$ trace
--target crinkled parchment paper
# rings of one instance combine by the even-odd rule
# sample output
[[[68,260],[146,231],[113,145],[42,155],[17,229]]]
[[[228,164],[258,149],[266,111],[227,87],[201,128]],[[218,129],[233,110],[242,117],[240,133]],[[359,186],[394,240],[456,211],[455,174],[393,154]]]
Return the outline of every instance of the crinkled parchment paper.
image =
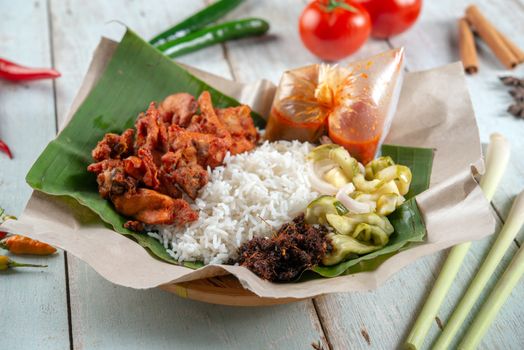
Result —
[[[262,280],[245,268],[225,265],[208,265],[196,271],[162,262],[151,257],[146,250],[131,240],[107,228],[94,214],[71,199],[49,196],[35,191],[19,221],[10,220],[3,224],[2,230],[17,232],[62,248],[86,262],[105,278],[116,284],[139,289],[151,288],[170,283],[187,281],[230,273],[236,276],[244,286],[260,296],[279,298],[283,297],[304,298],[327,293],[369,290],[376,288],[396,272],[420,257],[431,254],[461,242],[480,239],[494,232],[495,222],[487,202],[472,175],[472,167],[482,169],[481,148],[477,126],[461,65],[457,63],[426,71],[406,74],[396,115],[385,143],[435,148],[435,156],[430,188],[416,197],[427,228],[426,241],[407,250],[402,251],[387,260],[377,270],[328,279],[323,278],[300,283],[275,284]],[[187,67],[194,74],[219,90],[253,107],[255,111],[267,116],[275,89],[272,83],[265,81],[247,85],[227,80]],[[86,77],[69,113],[69,119],[101,75],[115,50],[117,43],[103,39],[97,49]]]

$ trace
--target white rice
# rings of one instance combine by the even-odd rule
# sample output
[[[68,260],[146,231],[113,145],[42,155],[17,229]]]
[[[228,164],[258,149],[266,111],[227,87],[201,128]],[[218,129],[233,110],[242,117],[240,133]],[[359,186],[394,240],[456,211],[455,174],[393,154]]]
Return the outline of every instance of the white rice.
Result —
[[[182,228],[173,226],[159,226],[155,227],[159,234],[150,231],[149,235],[158,239],[162,242],[171,256],[179,261],[202,261],[207,264],[212,263],[224,263],[237,257],[237,248],[244,242],[255,236],[269,236],[283,224],[291,220],[305,209],[308,203],[319,195],[311,189],[307,174],[307,166],[305,158],[313,147],[310,143],[280,141],[271,143],[266,142],[250,152],[226,157],[223,165],[210,172],[210,180],[192,206],[199,214],[199,219],[193,223]]]

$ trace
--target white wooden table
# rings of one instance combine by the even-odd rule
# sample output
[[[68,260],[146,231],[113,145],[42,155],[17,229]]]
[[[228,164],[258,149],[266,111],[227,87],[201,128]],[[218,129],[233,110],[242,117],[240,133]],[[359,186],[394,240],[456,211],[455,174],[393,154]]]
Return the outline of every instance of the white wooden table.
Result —
[[[309,349],[313,341],[326,349],[392,349],[400,347],[438,273],[447,252],[424,258],[401,271],[374,292],[330,295],[289,305],[262,308],[235,308],[210,305],[186,300],[159,290],[133,290],[113,285],[96,274],[91,268],[67,253],[61,252],[52,258],[18,258],[18,260],[49,264],[49,269],[12,272],[0,275],[0,348],[7,349]],[[54,82],[44,81],[25,84],[14,84],[0,81],[0,137],[12,147],[15,160],[0,155],[0,205],[15,215],[20,214],[30,194],[30,188],[23,182],[26,172],[48,142],[53,138],[75,95],[106,23],[114,18],[124,22],[145,38],[149,38],[203,6],[204,1],[44,0],[0,0],[0,56],[31,66],[54,66],[64,75]],[[297,18],[306,1],[252,1],[242,6],[231,15],[236,17],[259,16],[271,21],[271,35],[262,39],[250,39],[211,48],[183,57],[181,61],[222,76],[246,82],[264,78],[277,82],[283,70],[318,61],[301,46],[297,31]],[[524,159],[519,152],[524,151],[524,120],[518,120],[506,114],[505,110],[511,99],[496,77],[506,73],[486,47],[480,46],[481,65],[479,75],[467,77],[483,143],[487,142],[490,132],[500,131],[510,139],[513,149],[512,162],[494,201],[494,210],[501,221],[506,217],[512,199],[524,186]],[[411,71],[429,68],[456,61],[458,57],[456,21],[470,1],[448,0],[444,1],[426,0],[420,20],[409,32],[388,41],[370,41],[352,59],[361,58],[393,47],[406,46],[407,68]],[[481,349],[524,349],[524,284],[520,283],[481,343]],[[488,1],[474,1],[516,42],[524,48],[524,0]],[[440,332],[439,320],[446,320],[488,249],[492,238],[475,243],[429,335],[428,347]],[[498,276],[522,241],[520,236],[497,271]]]

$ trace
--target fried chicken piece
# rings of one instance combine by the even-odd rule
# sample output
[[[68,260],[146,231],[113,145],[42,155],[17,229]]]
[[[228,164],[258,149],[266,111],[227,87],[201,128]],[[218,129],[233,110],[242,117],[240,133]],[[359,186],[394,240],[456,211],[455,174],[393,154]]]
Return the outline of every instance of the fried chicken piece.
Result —
[[[181,128],[175,125],[171,125],[168,130],[170,145],[172,150],[177,151],[184,150],[184,152],[186,163],[197,163],[206,169],[208,165],[212,168],[222,164],[229,147],[229,143],[224,139],[211,134],[206,134],[198,132],[192,132]],[[194,157],[194,161],[189,159]]]
[[[160,183],[158,177],[158,169],[153,159],[153,156],[151,151],[147,149],[140,149],[138,152],[138,156],[142,161],[143,166],[145,170],[142,180],[146,186],[155,189],[159,187]]]
[[[151,151],[143,148],[138,151],[138,156],[130,156],[124,160],[124,169],[126,173],[138,180],[143,182],[144,185],[153,189],[158,189],[160,185],[160,181],[158,175],[159,170],[154,161],[153,160],[153,156]]]
[[[201,136],[199,137],[195,137],[192,141],[192,145],[196,151],[197,158],[197,162],[203,167],[208,167],[214,168],[222,164],[228,150],[227,143],[223,139],[212,137]]]
[[[196,198],[200,189],[206,185],[209,180],[208,167],[213,168],[222,164],[227,152],[235,154],[250,150],[256,145],[258,135],[250,115],[250,108],[246,106],[214,110],[209,92],[204,91],[196,101],[194,97],[185,93],[174,94],[166,97],[157,109],[153,101],[145,112],[139,115],[135,124],[136,132],[132,129],[126,130],[122,135],[106,134],[103,140],[98,143],[92,154],[96,162],[88,166],[88,170],[96,174],[101,196],[112,201],[117,211],[134,219],[126,223],[124,227],[138,231],[144,230],[143,224],[173,224],[182,225],[197,219],[198,214],[191,209],[188,203],[180,198],[182,190],[192,199]]]
[[[134,129],[127,129],[120,135],[112,133],[107,133],[102,140],[98,142],[97,146],[93,149],[92,154],[93,159],[98,162],[102,161],[106,159],[122,159],[132,154],[134,150],[133,147],[133,143]]]
[[[190,123],[187,128],[188,131],[214,135],[225,140],[229,145],[231,142],[231,135],[222,123],[221,123],[216,114],[212,104],[211,96],[208,91],[203,91],[198,100],[198,104],[200,109],[200,115],[194,115]]]
[[[123,161],[123,163],[124,171],[135,179],[140,180],[143,178],[145,171],[143,161],[139,157],[135,156],[131,156],[127,158]]]
[[[97,180],[100,195],[104,198],[110,198],[115,195],[120,195],[127,192],[135,192],[138,181],[134,178],[126,174],[124,168],[124,161],[108,159],[88,166],[88,171],[97,174]]]
[[[176,183],[190,198],[195,199],[197,196],[200,189],[208,183],[208,172],[200,165],[196,161],[195,155],[198,151],[193,147],[187,147],[176,152],[168,152],[162,157],[164,176],[164,180],[167,182]]]
[[[138,188],[135,193],[129,192],[111,197],[117,211],[122,214],[131,217],[143,223],[153,225],[163,224],[167,225],[174,224],[180,226],[198,219],[198,215],[189,205],[184,199],[174,199],[168,196],[153,190],[142,188]]]
[[[158,150],[163,151],[167,151],[167,136],[168,136],[166,127],[162,122],[160,118],[160,112],[156,107],[154,102],[152,102],[145,113],[141,113],[136,121],[135,126],[137,131],[135,141],[135,147],[137,150],[143,148],[153,151]]]
[[[122,160],[118,159],[107,159],[91,164],[87,167],[87,171],[97,174],[97,175],[102,172],[106,170],[111,169],[118,167],[122,167],[124,163]]]
[[[132,231],[139,232],[143,232],[145,229],[145,225],[141,222],[133,220],[128,220],[130,221],[125,222],[123,226],[125,226],[123,227]]]
[[[179,162],[183,156],[183,150],[179,150],[175,152],[171,151],[164,154],[161,159],[162,163],[162,169],[166,169],[168,172],[176,168]],[[192,162],[194,160],[194,156],[190,156]],[[184,163],[187,164],[192,163],[190,162],[188,163]]]
[[[251,116],[251,111],[249,107],[244,105],[240,106],[215,110],[212,105],[210,93],[206,91],[201,94],[198,100],[201,114],[193,117],[187,129],[189,131],[193,131],[202,133],[215,135],[224,140],[228,148],[232,155],[248,151],[254,148],[258,139],[258,135]]]
[[[173,177],[169,174],[162,168],[161,168],[158,175],[160,182],[160,186],[158,190],[159,192],[170,196],[174,198],[180,198],[182,197],[182,193],[177,186],[177,184]]]
[[[187,127],[192,117],[197,111],[197,103],[194,97],[187,93],[178,93],[167,96],[162,102],[159,107],[160,116],[165,123],[178,125],[182,127]]]
[[[176,187],[176,181],[166,173],[163,168],[158,169],[155,165],[141,159],[132,155],[125,160],[124,167],[126,173],[141,181],[144,185],[157,191],[175,198],[180,198],[182,195],[181,191]]]
[[[179,167],[170,174],[171,178],[179,185],[190,198],[194,200],[198,195],[199,190],[207,184],[209,180],[208,176],[208,172],[198,164],[194,164],[189,166]]]
[[[229,149],[232,155],[238,154],[252,149],[255,147],[258,140],[258,134],[251,116],[251,109],[245,105],[240,106],[220,109],[216,109],[216,113],[219,120],[230,134],[232,138],[232,142]]]

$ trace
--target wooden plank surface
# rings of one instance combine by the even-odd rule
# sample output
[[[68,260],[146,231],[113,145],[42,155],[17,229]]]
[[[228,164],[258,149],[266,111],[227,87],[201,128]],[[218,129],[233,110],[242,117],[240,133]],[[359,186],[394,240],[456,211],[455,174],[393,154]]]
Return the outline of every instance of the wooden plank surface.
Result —
[[[390,349],[400,347],[437,275],[447,252],[443,252],[420,260],[398,273],[382,287],[373,292],[331,295],[286,306],[239,309],[208,305],[181,299],[160,290],[138,291],[111,285],[80,260],[69,257],[70,290],[73,345],[77,349],[208,348],[270,348],[305,349],[318,340],[325,349]],[[12,144],[20,159],[10,162],[0,155],[0,169],[0,196],[11,213],[19,214],[30,192],[22,177],[54,132],[54,103],[61,123],[85,73],[93,51],[102,33],[115,33],[117,24],[105,24],[113,19],[121,20],[145,38],[151,37],[202,6],[203,1],[111,1],[49,0],[50,19],[44,1],[11,2],[0,0],[0,47],[4,56],[32,65],[50,65],[52,48],[55,64],[64,76],[56,82],[56,101],[53,100],[52,83],[46,82],[16,86],[0,82],[0,118],[2,122],[0,137]],[[183,57],[180,61],[225,77],[250,82],[263,78],[278,82],[281,72],[289,68],[319,62],[301,44],[297,32],[297,17],[305,2],[267,0],[248,2],[228,17],[260,16],[270,19],[272,27],[270,36],[261,40],[249,39],[211,48]],[[7,348],[63,348],[69,347],[63,256],[48,260],[52,265],[46,273],[11,274],[0,285],[1,295],[8,295],[7,303],[0,303],[0,314],[16,315],[35,314],[34,308],[40,309],[28,325],[35,337],[7,337]],[[412,30],[389,41],[371,41],[347,61],[365,57],[395,47],[406,45],[409,70],[418,70],[437,66],[458,60],[455,22],[470,1],[448,1],[442,2],[425,2],[421,18]],[[511,100],[497,80],[497,75],[505,72],[485,46],[480,45],[481,65],[479,75],[467,78],[484,143],[491,131],[501,131],[510,139],[514,150],[523,149],[524,143],[520,137],[524,122],[507,115],[505,109]],[[482,343],[481,349],[519,349],[524,347],[524,338],[519,330],[523,327],[524,288],[521,283],[503,309]],[[475,0],[504,33],[523,33],[524,1],[508,0],[503,3]],[[492,238],[474,244],[439,316],[444,321],[456,304],[490,245]],[[514,152],[511,166],[493,203],[503,219],[506,215],[513,196],[524,187],[524,161]],[[32,131],[31,147],[27,147],[27,140],[16,136],[20,129]],[[47,31],[50,25],[52,42],[33,40]],[[436,322],[427,339],[433,340],[440,332]],[[512,39],[524,48],[524,37],[512,35]],[[516,249],[516,244],[498,271],[497,276]],[[0,322],[0,329],[12,328]],[[33,119],[22,119],[26,112]],[[30,26],[23,18],[31,18]]]
[[[215,306],[189,301],[159,290],[137,291],[113,285],[104,280],[89,267],[71,256],[69,261],[73,342],[75,348],[90,349],[140,349],[144,348],[167,349],[219,348],[242,349],[247,347],[262,348],[308,348],[312,342],[324,343],[322,330],[311,301],[268,308],[252,308],[240,309]],[[77,90],[100,36],[99,29],[112,19],[120,20],[146,39],[202,7],[202,2],[172,1],[137,2],[115,1],[110,2],[98,1],[89,4],[79,1],[53,1],[52,5],[54,49],[57,66],[71,74],[70,79],[57,82],[57,102],[61,123]],[[217,46],[183,57],[179,61],[231,79],[230,69],[221,47]],[[70,39],[73,37],[83,37],[82,42]],[[108,32],[114,28],[103,28]]]
[[[118,21],[126,25],[146,39],[150,38],[173,25],[176,21],[181,19],[202,7],[202,1],[127,1],[123,0],[113,1],[106,1],[50,0],[55,61],[57,66],[63,71],[63,77],[56,82],[57,88],[57,114],[61,125],[81,84],[94,51],[102,35],[111,37],[122,31],[122,25],[114,21]],[[219,47],[214,47],[179,58],[181,62],[193,65],[209,72],[229,77],[229,68],[227,63],[223,58],[223,50]]]
[[[309,349],[312,342],[323,342],[319,322],[307,302],[263,308],[239,308],[213,305],[184,299],[158,289],[143,291],[116,286],[99,277],[90,267],[77,260],[73,260],[69,268],[76,273],[71,278],[71,290],[73,325],[75,348],[80,349],[269,349]]]
[[[359,293],[317,298],[317,302],[328,340],[337,348],[365,348],[369,339],[373,349],[389,349],[399,347],[409,332],[413,322],[433,284],[447,253],[443,252],[425,258],[413,264],[394,276],[387,284],[375,291],[363,294]],[[422,70],[442,65],[458,60],[458,49],[456,41],[456,21],[470,1],[449,1],[444,4],[440,2],[425,2],[421,17],[413,29],[389,41],[395,47],[406,46],[407,70]],[[504,114],[509,101],[498,84],[497,73],[504,71],[486,49],[482,46],[480,74],[467,78],[483,142],[487,142],[491,132],[498,130],[507,136],[516,150],[521,143],[522,123]],[[516,336],[516,324],[521,323],[522,300],[524,289],[521,284],[512,294],[510,306],[506,305],[479,347],[485,349],[520,349],[524,343],[524,337]],[[474,244],[439,314],[443,324],[447,319],[489,248],[494,237]],[[517,166],[510,166],[494,201],[505,217],[513,196],[524,187],[524,182],[518,167],[522,165],[522,161],[517,161],[518,154],[513,154],[513,161]],[[507,18],[523,15],[512,3],[502,7],[499,3],[486,1],[478,3],[482,9],[490,14],[490,18]],[[429,334],[424,348],[429,348],[440,332],[436,321]],[[513,246],[495,275],[499,277],[517,247]],[[501,31],[518,22],[520,27],[523,22],[507,20]],[[356,315],[342,311],[350,309],[357,304]],[[486,295],[485,291],[477,306],[481,304]],[[337,315],[328,318],[323,315]],[[364,330],[369,338],[363,336]],[[501,118],[505,124],[501,125]]]
[[[27,269],[7,272],[0,275],[0,332],[1,336],[0,349],[69,349],[69,335],[64,257],[61,252],[52,257],[37,258],[33,257],[12,257],[21,262],[50,265],[47,269]],[[19,215],[30,195],[30,188],[25,184],[24,176],[32,163],[55,134],[55,115],[52,83],[48,81],[25,83],[11,83],[0,80],[0,136],[12,149],[15,159],[9,160],[4,154],[0,154],[0,205],[14,215]],[[0,56],[29,66],[51,67],[51,61],[46,1],[40,0],[16,2],[7,0],[0,0]],[[6,254],[0,248],[0,254]]]
[[[524,76],[524,65],[512,71],[505,70],[487,46],[477,38],[480,67],[478,74],[466,77],[479,127],[482,142],[488,142],[491,132],[502,132],[512,144],[512,155],[508,170],[493,200],[497,210],[504,218],[508,214],[512,199],[524,188],[524,162],[520,153],[524,148],[523,130],[524,120],[515,118],[506,112],[507,107],[513,102],[507,88],[500,83],[498,77],[505,75]],[[396,46],[406,46],[408,65],[413,70],[425,69],[458,60],[457,31],[457,20],[463,15],[465,7],[473,1],[461,0],[462,1],[447,1],[445,6],[440,2],[425,2],[422,15],[414,30],[392,39],[391,43]],[[496,27],[518,45],[524,47],[524,25],[523,17],[524,7],[522,1],[510,0],[499,2],[487,0],[478,0],[474,2],[489,19],[495,23]]]
[[[443,263],[446,252],[426,257],[407,267],[395,275],[384,285],[376,290],[365,293],[350,293],[324,296],[316,299],[320,317],[328,339],[335,349],[366,349],[370,344],[372,349],[391,349],[400,348],[408,333]],[[524,287],[521,283],[513,293],[511,301],[502,311],[482,343],[480,349],[519,349],[524,343],[524,338],[517,330],[522,325],[522,312]],[[475,272],[494,237],[475,243],[473,249],[469,252],[459,275],[452,287],[438,315],[443,324],[447,319]],[[423,349],[428,349],[440,332],[436,321],[429,333]],[[510,253],[498,269],[496,275],[499,276],[517,248],[512,245]],[[488,289],[492,287],[495,280],[492,280]],[[486,293],[483,293],[481,300],[485,299]],[[469,317],[466,324],[471,323]]]
[[[327,337],[333,348],[364,348],[368,346],[367,339],[362,333],[367,333],[373,342],[373,348],[391,349],[401,344],[424,298],[437,275],[446,253],[444,252],[418,262],[393,277],[391,282],[374,292],[321,297],[315,300]],[[255,16],[270,12],[275,14],[271,21],[280,25],[273,25],[273,37],[267,40],[272,44],[265,47],[254,45],[247,41],[226,44],[228,57],[232,67],[234,76],[241,81],[252,81],[263,78],[277,82],[282,71],[291,67],[309,64],[319,61],[302,47],[296,29],[296,23],[286,19],[298,17],[301,8],[291,8],[284,2],[275,2],[263,1],[250,4],[242,9],[242,14]],[[451,34],[447,30],[447,26],[439,25],[442,17],[432,15],[442,4],[433,4],[425,10],[418,27],[412,31],[421,37],[406,43],[408,50],[408,68],[414,70],[430,68],[456,61],[458,57],[449,41]],[[464,270],[469,272],[460,275],[441,314],[443,319],[447,316],[475,271],[479,261],[475,256],[482,256],[489,246],[488,240],[474,246],[468,257]],[[388,43],[381,41],[370,41],[355,55],[346,61],[365,57],[389,49]],[[496,336],[488,336],[483,344],[488,348],[502,344],[509,347],[516,342],[511,336],[511,331],[500,332],[500,323],[499,332],[493,331]],[[518,325],[518,314],[512,309],[506,308],[499,320],[514,320]],[[417,53],[430,64],[420,67],[411,53]],[[437,36],[433,46],[428,46],[435,31],[442,29],[446,31],[445,35]],[[434,50],[438,52],[443,51],[444,59],[438,55],[436,59],[429,55]],[[435,324],[429,339],[434,339],[439,331]],[[454,18],[444,17],[453,26]],[[520,288],[514,292],[519,296],[524,291]],[[287,16],[282,22],[279,15],[283,13]],[[256,62],[256,65],[246,65],[245,62]],[[459,5],[462,10],[465,6],[463,3]],[[396,47],[403,45],[392,43]],[[524,344],[523,338],[518,344]],[[446,17],[451,15],[445,11]]]

